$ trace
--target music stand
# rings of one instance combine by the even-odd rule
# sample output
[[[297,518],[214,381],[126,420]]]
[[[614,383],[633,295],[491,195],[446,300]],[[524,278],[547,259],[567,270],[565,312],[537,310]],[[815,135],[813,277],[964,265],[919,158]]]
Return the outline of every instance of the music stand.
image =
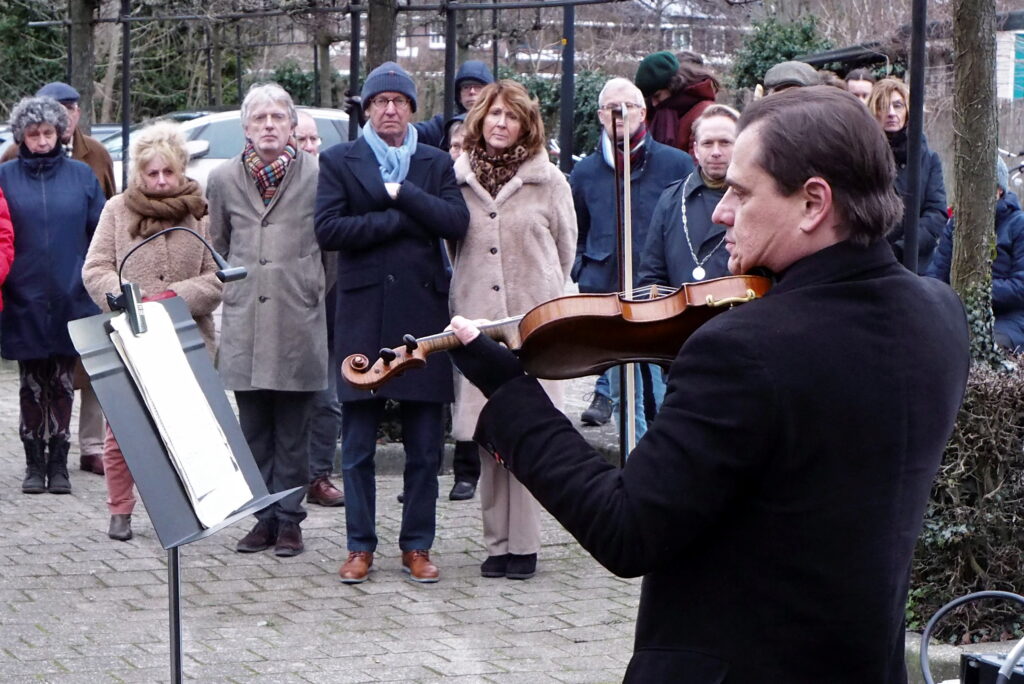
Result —
[[[222,521],[208,528],[202,526],[138,390],[106,330],[106,322],[121,313],[106,313],[70,322],[68,329],[99,402],[117,440],[161,544],[168,552],[168,578],[172,682],[182,682],[182,648],[181,639],[179,547],[209,536],[292,493],[295,489],[269,494],[233,411],[217,372],[213,367],[202,337],[183,300],[176,297],[158,302],[168,311],[187,360],[225,436],[253,498]]]

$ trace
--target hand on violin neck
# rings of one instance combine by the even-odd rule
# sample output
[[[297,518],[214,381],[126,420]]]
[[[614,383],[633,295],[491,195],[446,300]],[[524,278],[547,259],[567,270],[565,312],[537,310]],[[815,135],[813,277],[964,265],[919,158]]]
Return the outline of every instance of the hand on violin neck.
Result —
[[[449,350],[452,360],[460,372],[489,399],[502,385],[524,374],[523,368],[517,357],[506,348],[486,335],[482,335],[476,324],[464,318],[457,316],[452,320],[451,328],[463,346]]]

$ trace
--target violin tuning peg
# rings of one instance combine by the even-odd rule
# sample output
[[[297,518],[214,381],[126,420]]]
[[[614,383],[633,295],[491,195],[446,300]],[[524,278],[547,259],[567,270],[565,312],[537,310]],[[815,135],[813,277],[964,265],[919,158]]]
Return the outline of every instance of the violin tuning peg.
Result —
[[[385,364],[388,364],[394,361],[397,357],[397,353],[389,348],[382,348],[379,352],[380,358],[384,360]]]
[[[413,351],[419,346],[418,340],[414,336],[410,334],[405,334],[403,338],[407,352],[411,353]]]

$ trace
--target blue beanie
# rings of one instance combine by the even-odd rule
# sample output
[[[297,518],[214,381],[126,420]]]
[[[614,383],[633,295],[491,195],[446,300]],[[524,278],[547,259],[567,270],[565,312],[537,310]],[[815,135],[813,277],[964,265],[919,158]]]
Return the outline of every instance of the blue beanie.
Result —
[[[364,110],[369,107],[371,99],[382,92],[395,92],[404,95],[410,99],[412,112],[417,110],[417,96],[416,85],[406,71],[396,63],[388,61],[382,64],[370,72],[363,85],[361,93],[361,97]]]
[[[1005,192],[1008,190],[1009,182],[1009,175],[1007,166],[1003,160],[1003,159],[997,156],[997,162],[996,166],[997,172],[997,187]]]

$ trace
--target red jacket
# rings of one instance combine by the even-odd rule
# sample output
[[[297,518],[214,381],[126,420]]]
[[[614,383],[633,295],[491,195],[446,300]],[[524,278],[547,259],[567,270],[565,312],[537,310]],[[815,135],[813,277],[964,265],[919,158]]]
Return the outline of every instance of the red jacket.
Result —
[[[14,235],[13,226],[8,206],[3,194],[2,190],[0,190],[0,286],[6,280],[12,264],[14,256]],[[0,294],[0,312],[3,308],[2,294]]]

